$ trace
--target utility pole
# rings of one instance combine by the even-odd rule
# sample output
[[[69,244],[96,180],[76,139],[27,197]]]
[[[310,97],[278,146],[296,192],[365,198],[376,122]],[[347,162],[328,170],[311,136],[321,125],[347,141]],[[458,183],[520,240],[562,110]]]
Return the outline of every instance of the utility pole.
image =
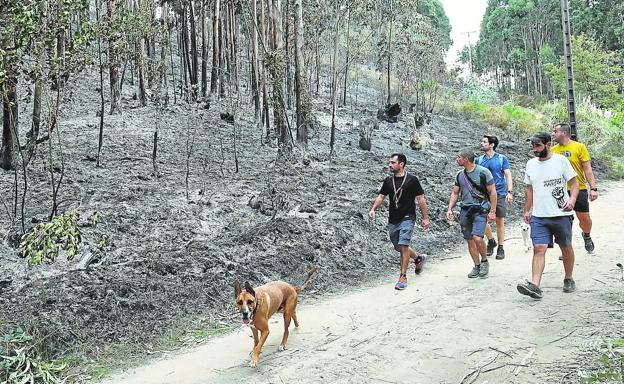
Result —
[[[470,31],[461,33],[467,35],[468,42],[468,46],[469,66],[469,72],[471,76],[472,74],[473,69],[472,58],[472,53],[471,55],[472,48],[471,44],[470,35],[472,33],[476,33],[479,31]]]
[[[573,83],[573,68],[571,42],[571,30],[569,14],[569,4],[568,0],[561,0],[562,23],[563,39],[565,60],[567,93],[566,97],[569,123],[570,127],[570,134],[572,139],[576,139],[577,135],[575,111],[574,84]]]

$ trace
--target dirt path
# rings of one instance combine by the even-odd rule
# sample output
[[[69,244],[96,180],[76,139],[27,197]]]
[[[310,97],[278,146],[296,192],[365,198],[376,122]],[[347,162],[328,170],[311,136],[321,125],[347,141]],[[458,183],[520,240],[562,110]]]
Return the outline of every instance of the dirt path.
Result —
[[[509,227],[505,261],[491,260],[490,278],[470,280],[465,276],[472,266],[463,246],[455,250],[456,259],[429,263],[420,277],[409,276],[409,288],[401,293],[392,289],[395,276],[389,276],[375,286],[355,288],[350,292],[311,303],[304,297],[299,307],[300,328],[291,332],[288,351],[276,352],[281,337],[282,319],[278,315],[273,318],[271,331],[257,369],[248,366],[252,340],[249,328],[211,341],[186,353],[166,357],[150,364],[110,378],[106,383],[189,383],[316,383],[324,381],[330,383],[459,383],[473,371],[477,383],[529,383],[560,382],[565,375],[576,376],[573,364],[582,351],[591,348],[592,342],[606,336],[622,318],[622,293],[624,284],[614,264],[624,261],[624,246],[621,240],[624,217],[624,183],[601,184],[601,190],[608,190],[592,206],[595,228],[593,236],[597,245],[595,254],[589,255],[584,252],[578,228],[575,221],[575,236],[577,293],[569,294],[562,293],[563,269],[556,250],[549,251],[543,280],[544,298],[539,303],[517,293],[515,285],[530,275],[530,253],[524,250],[518,225]]]

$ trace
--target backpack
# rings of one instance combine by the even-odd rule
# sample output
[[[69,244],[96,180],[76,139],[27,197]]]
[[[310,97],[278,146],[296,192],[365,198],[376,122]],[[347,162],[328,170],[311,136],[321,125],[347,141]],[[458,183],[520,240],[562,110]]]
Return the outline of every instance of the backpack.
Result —
[[[485,160],[485,156],[484,154],[479,156],[475,159],[475,163],[478,165],[482,165],[482,164]],[[501,171],[503,170],[504,160],[504,155],[503,155],[496,153],[498,154],[498,158],[500,163],[500,167]]]

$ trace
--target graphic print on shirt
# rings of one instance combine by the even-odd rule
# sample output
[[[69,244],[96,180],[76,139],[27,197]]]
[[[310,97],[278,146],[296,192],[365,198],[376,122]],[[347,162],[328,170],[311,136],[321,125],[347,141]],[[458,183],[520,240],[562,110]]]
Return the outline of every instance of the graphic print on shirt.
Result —
[[[565,193],[564,189],[562,185],[562,179],[560,178],[547,180],[543,182],[545,188],[552,188],[551,194],[556,201],[557,205],[560,209],[565,205]]]

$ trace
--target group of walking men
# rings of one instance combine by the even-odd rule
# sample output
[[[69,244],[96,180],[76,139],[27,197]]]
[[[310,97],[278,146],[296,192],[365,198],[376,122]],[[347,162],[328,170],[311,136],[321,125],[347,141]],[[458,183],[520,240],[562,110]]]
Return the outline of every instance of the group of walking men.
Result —
[[[575,212],[579,222],[586,251],[592,253],[595,248],[591,236],[592,222],[589,213],[589,201],[593,201],[599,196],[589,154],[585,145],[572,139],[569,124],[563,123],[554,126],[552,132],[538,132],[529,139],[535,157],[527,162],[524,176],[525,198],[523,213],[524,221],[530,225],[533,255],[531,280],[517,285],[518,292],[536,299],[543,297],[540,285],[545,263],[546,249],[557,243],[561,250],[565,273],[563,291],[568,293],[576,290],[572,275],[574,263],[574,251],[572,247],[572,224]],[[513,182],[508,157],[496,151],[500,140],[494,135],[484,135],[479,146],[484,153],[476,157],[473,148],[464,148],[456,155],[456,163],[462,168],[456,175],[448,203],[446,218],[450,222],[456,219],[453,209],[456,205],[460,206],[458,221],[474,265],[469,274],[469,278],[486,278],[489,273],[488,256],[492,256],[496,247],[496,259],[504,259],[505,218],[508,205],[513,202]],[[414,260],[416,274],[421,274],[427,256],[416,252],[410,247],[410,243],[416,219],[416,202],[421,212],[423,229],[428,231],[430,224],[429,213],[422,186],[418,178],[406,170],[407,160],[405,154],[393,153],[389,160],[390,175],[385,179],[368,215],[370,221],[375,219],[377,210],[383,203],[385,196],[389,197],[388,233],[393,246],[401,254],[400,275],[394,289],[401,290],[407,288],[407,271],[410,260]],[[490,226],[494,222],[496,226],[496,240]]]

